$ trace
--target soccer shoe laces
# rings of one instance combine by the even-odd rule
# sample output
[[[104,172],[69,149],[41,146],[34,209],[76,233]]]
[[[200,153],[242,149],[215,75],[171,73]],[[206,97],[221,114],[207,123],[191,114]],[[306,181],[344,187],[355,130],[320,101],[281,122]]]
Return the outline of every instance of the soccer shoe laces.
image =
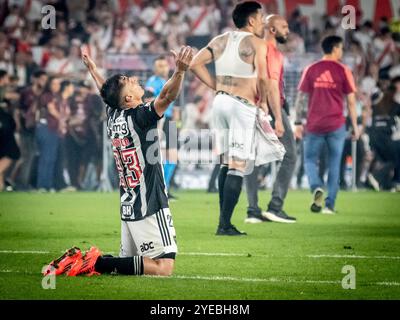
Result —
[[[45,276],[49,274],[54,273],[55,275],[59,275],[68,272],[71,268],[74,263],[82,256],[80,249],[77,247],[73,247],[67,250],[66,250],[64,254],[63,254],[58,258],[54,260],[48,265],[47,266],[42,273]]]
[[[85,274],[88,276],[97,275],[101,274],[95,271],[95,265],[97,260],[101,254],[100,250],[99,249],[95,247],[91,247],[85,254],[84,256],[79,259],[73,264],[71,268],[67,274],[69,276],[76,276],[81,274]]]

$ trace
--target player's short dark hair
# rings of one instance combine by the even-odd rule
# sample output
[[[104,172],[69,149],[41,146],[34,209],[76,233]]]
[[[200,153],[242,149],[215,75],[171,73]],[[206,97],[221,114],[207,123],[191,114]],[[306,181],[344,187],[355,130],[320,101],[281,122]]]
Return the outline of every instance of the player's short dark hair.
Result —
[[[338,45],[342,43],[343,43],[343,39],[341,37],[334,35],[332,36],[328,36],[323,39],[322,42],[321,46],[324,53],[325,54],[331,54],[333,51],[334,47],[340,46]]]
[[[248,23],[249,17],[257,13],[257,10],[262,8],[261,4],[255,1],[246,1],[240,3],[236,5],[232,13],[232,18],[235,25],[238,29],[245,27]]]
[[[0,80],[4,78],[7,74],[7,71],[3,69],[0,69]]]
[[[100,91],[100,94],[106,104],[111,108],[116,109],[120,107],[120,93],[122,86],[122,84],[120,80],[122,76],[122,74],[116,74],[107,79],[103,85]]]

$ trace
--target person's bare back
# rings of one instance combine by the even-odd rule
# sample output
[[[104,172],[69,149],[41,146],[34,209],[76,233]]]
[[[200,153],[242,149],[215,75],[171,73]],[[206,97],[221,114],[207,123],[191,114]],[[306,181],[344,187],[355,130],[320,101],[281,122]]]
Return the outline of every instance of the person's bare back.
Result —
[[[224,91],[233,95],[242,97],[254,104],[257,93],[257,76],[255,73],[253,77],[243,77],[228,75],[216,75],[216,91]],[[248,64],[252,69],[254,73],[256,68],[255,61],[257,44],[260,39],[248,32],[241,40],[238,46],[237,57],[244,63]],[[229,52],[225,53],[230,35],[229,32],[222,35],[215,37],[210,43],[208,47],[212,49],[214,62],[224,63],[224,61],[219,61],[224,54],[234,55],[234,52]]]

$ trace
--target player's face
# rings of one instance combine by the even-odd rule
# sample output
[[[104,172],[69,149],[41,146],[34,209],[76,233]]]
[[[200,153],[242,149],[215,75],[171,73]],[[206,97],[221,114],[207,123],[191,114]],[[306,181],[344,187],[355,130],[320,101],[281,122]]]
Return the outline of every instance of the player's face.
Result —
[[[168,60],[161,59],[154,62],[154,70],[155,74],[163,78],[167,78],[170,70],[169,69],[169,65],[167,61]]]
[[[276,31],[275,36],[275,37],[278,42],[279,43],[283,44],[287,42],[288,36],[290,32],[288,23],[285,20],[281,19],[283,20],[278,20],[276,21],[274,26]]]
[[[334,47],[334,51],[337,58],[339,61],[342,58],[343,54],[343,43],[340,43],[338,46]]]
[[[123,101],[128,102],[134,100],[140,100],[144,94],[144,90],[140,85],[138,78],[133,76],[131,77],[123,76],[119,79],[122,85],[121,94]]]
[[[254,34],[259,37],[262,38],[264,38],[265,30],[265,20],[264,15],[261,9],[258,9],[257,13],[258,14],[254,15],[254,26],[253,24],[254,30]]]

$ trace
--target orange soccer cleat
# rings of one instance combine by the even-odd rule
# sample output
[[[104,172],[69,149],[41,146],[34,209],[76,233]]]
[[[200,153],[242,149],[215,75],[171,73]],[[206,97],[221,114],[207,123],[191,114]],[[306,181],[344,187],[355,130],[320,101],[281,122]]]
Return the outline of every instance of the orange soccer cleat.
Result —
[[[69,271],[74,263],[83,256],[80,249],[76,247],[71,247],[73,248],[68,249],[65,253],[58,258],[54,260],[47,266],[46,267],[43,272],[42,272],[44,276],[51,274],[60,275]]]
[[[97,260],[101,255],[101,253],[99,249],[95,247],[91,247],[85,254],[85,255],[75,261],[71,268],[67,274],[67,276],[75,276],[83,274],[85,274],[89,276],[93,275],[97,275],[101,274],[99,273],[94,270],[95,264]]]

